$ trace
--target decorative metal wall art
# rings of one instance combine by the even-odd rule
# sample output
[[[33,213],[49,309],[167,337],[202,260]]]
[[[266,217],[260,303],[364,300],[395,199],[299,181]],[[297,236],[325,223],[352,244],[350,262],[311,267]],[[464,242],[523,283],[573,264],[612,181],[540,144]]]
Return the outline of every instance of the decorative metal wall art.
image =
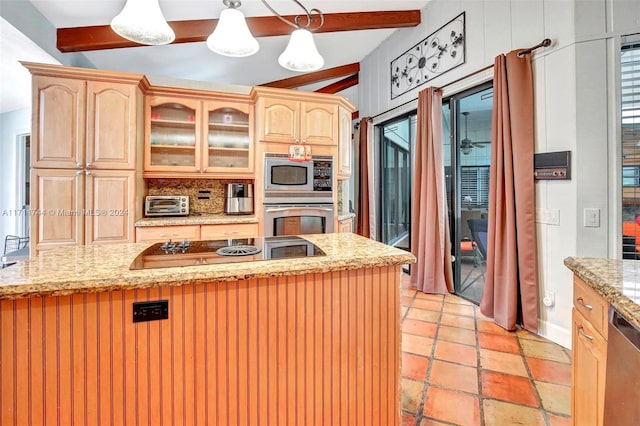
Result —
[[[465,62],[465,11],[395,59],[390,63],[391,77],[391,100],[458,66]]]

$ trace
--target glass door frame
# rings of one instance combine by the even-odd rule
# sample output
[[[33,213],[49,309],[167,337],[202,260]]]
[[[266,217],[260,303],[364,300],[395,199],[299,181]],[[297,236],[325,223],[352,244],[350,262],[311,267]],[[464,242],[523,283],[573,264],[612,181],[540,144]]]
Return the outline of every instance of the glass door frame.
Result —
[[[462,224],[461,220],[462,200],[458,200],[458,196],[462,191],[461,166],[459,142],[464,136],[463,132],[458,132],[459,125],[457,117],[458,115],[458,102],[462,99],[493,87],[493,81],[488,81],[467,89],[443,98],[443,109],[446,104],[449,108],[450,120],[450,157],[451,161],[450,168],[450,181],[448,197],[449,201],[449,218],[451,246],[451,253],[455,260],[452,265],[454,278],[454,292],[459,296],[464,298],[464,294],[458,293],[461,285],[461,262],[457,259],[461,259],[460,254],[461,253],[460,244],[462,237]],[[445,136],[443,128],[443,130],[443,144]]]
[[[406,121],[408,128],[408,141],[409,145],[408,156],[408,180],[409,186],[407,220],[407,251],[411,251],[411,225],[412,221],[411,212],[412,198],[414,175],[414,165],[415,135],[411,127],[412,117],[417,117],[417,110],[413,110],[392,118],[376,125],[376,130],[378,134],[377,140],[379,140],[378,155],[379,160],[377,166],[380,178],[380,184],[376,195],[378,200],[377,212],[378,222],[376,225],[380,241],[384,243],[384,236],[385,216],[383,202],[385,198],[385,187],[383,170],[386,158],[385,152],[384,133],[385,127],[391,124]],[[403,249],[402,247],[397,247]]]

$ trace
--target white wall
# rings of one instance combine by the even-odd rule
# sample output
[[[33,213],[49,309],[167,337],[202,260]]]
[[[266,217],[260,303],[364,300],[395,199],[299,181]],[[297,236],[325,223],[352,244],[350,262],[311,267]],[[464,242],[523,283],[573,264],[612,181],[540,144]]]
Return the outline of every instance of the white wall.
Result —
[[[538,208],[559,209],[560,225],[537,224],[540,301],[547,290],[555,293],[556,305],[551,309],[540,304],[540,333],[558,343],[570,348],[571,334],[572,276],[563,263],[564,257],[575,256],[619,257],[620,253],[619,191],[611,188],[619,187],[619,155],[616,113],[618,109],[616,64],[619,35],[640,32],[640,0],[477,0],[463,1],[433,0],[422,13],[423,23],[415,28],[398,30],[361,63],[359,108],[361,117],[376,115],[416,98],[417,92],[431,85],[440,86],[492,64],[495,56],[516,49],[535,45],[544,38],[552,38],[552,47],[538,50],[533,57],[536,124],[536,152],[572,151],[572,179],[568,181],[544,181],[536,183],[536,202]],[[391,101],[389,62],[462,12],[466,11],[466,60],[465,64]],[[584,228],[582,217],[584,207],[595,207],[601,209],[601,226],[597,228]]]
[[[20,218],[15,214],[14,210],[23,208],[17,198],[18,190],[17,186],[18,162],[18,135],[31,134],[31,109],[27,108],[5,113],[0,115],[0,233],[1,243],[0,250],[4,249],[4,238],[6,234],[22,235],[20,228]]]

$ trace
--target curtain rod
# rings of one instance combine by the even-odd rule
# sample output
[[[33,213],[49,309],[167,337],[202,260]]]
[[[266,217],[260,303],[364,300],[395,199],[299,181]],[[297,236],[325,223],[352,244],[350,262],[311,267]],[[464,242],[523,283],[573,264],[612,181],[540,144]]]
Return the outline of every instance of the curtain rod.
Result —
[[[436,88],[436,90],[441,90],[452,85],[470,77],[477,74],[487,70],[493,68],[494,64],[491,64],[455,80],[444,85]],[[529,53],[541,47],[546,47],[550,46],[552,42],[550,38],[545,38],[544,40],[537,44],[529,48],[521,50],[518,54],[518,57],[522,57],[522,55]],[[389,109],[385,111],[368,118],[372,119],[378,117],[396,109],[400,108],[414,101],[418,98],[414,98],[404,103]]]

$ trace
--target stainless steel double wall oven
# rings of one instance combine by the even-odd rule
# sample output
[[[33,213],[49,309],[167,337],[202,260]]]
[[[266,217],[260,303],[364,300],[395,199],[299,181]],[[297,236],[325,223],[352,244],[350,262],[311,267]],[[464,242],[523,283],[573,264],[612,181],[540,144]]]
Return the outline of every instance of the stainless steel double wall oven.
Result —
[[[266,153],[264,161],[264,236],[271,236],[309,234],[334,232],[333,173],[333,156],[313,155],[311,161],[302,162],[290,160],[286,154]]]

